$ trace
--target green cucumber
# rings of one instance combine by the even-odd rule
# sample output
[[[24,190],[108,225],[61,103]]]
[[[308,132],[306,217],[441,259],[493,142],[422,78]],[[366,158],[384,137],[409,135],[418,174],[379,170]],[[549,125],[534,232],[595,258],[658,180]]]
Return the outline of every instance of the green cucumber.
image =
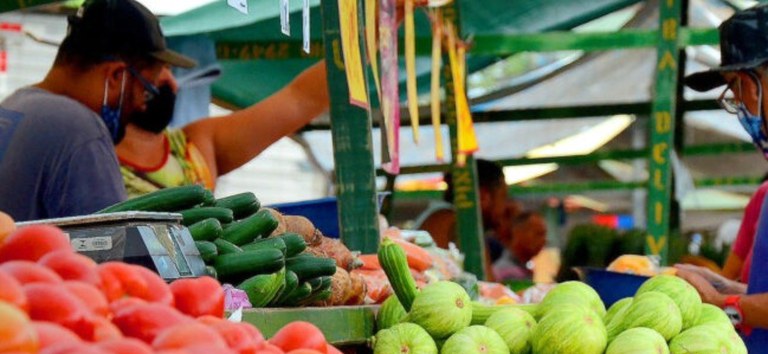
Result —
[[[419,290],[409,269],[405,252],[403,248],[388,238],[385,238],[380,245],[378,252],[378,259],[390,283],[394,293],[407,312],[409,312]]]
[[[107,213],[127,211],[145,211],[170,212],[187,209],[204,202],[206,198],[206,193],[211,193],[198,184],[178,187],[166,188],[115,204],[99,211],[96,213]]]
[[[195,241],[195,245],[200,253],[201,257],[206,264],[210,264],[218,255],[218,251],[216,246],[213,242],[205,241]]]
[[[302,306],[307,306],[312,304],[318,301],[324,301],[329,299],[332,295],[332,289],[323,289],[316,292],[310,293],[312,294],[298,303]]]
[[[218,274],[213,266],[206,266],[205,269],[205,275],[209,276],[215,279],[218,279]]]
[[[305,282],[300,284],[300,285],[284,298],[282,300],[281,304],[290,307],[299,305],[301,301],[309,297],[312,293],[312,288],[310,284]]]
[[[210,207],[197,207],[178,212],[183,216],[182,225],[188,226],[203,220],[211,218],[217,219],[222,224],[231,223],[234,219],[232,211],[226,208]]]
[[[282,286],[284,286],[285,270],[284,268],[279,271],[271,274],[262,274],[251,277],[239,284],[237,288],[245,291],[248,296],[249,301],[254,308],[264,307],[274,299]]]
[[[261,206],[260,202],[254,194],[250,192],[245,192],[218,199],[214,203],[215,206],[220,207],[227,208],[233,211],[235,218],[240,219],[251,215],[257,212]]]
[[[250,250],[270,248],[279,250],[285,254],[286,252],[286,244],[282,239],[278,238],[267,238],[263,239],[258,239],[241,247],[244,250]]]
[[[217,248],[220,255],[240,253],[244,251],[239,247],[223,239],[219,238],[213,241]]]
[[[264,236],[268,236],[277,226],[278,222],[272,214],[267,210],[262,210],[245,219],[232,223],[225,228],[222,238],[239,246],[250,242],[257,238]]]
[[[254,275],[272,273],[282,269],[285,263],[283,253],[278,250],[272,249],[261,249],[259,250],[245,251],[238,253],[233,253],[216,256],[214,266],[222,279],[229,280],[235,280]]]
[[[294,290],[299,286],[299,282],[298,278],[294,272],[286,270],[285,275],[284,285],[280,291],[280,293],[274,298],[270,304],[270,306],[277,306],[281,304],[283,299],[286,297]]]
[[[279,238],[283,240],[286,246],[286,257],[292,257],[299,254],[305,250],[307,246],[305,241],[303,237],[296,233],[292,233],[284,233],[280,235],[273,237],[275,238]]]
[[[318,278],[314,278],[306,280],[306,283],[310,284],[313,290],[313,293],[319,290],[323,284],[323,277],[316,277]]]
[[[213,218],[209,218],[195,223],[187,227],[188,228],[193,240],[198,241],[212,241],[220,237],[223,233],[223,229],[219,220]]]
[[[200,205],[203,206],[213,206],[215,202],[215,197],[212,191],[206,189],[204,194],[203,196],[203,200]]]
[[[286,259],[286,268],[295,273],[301,281],[326,276],[333,276],[336,271],[336,263],[333,259],[299,255],[291,258]]]

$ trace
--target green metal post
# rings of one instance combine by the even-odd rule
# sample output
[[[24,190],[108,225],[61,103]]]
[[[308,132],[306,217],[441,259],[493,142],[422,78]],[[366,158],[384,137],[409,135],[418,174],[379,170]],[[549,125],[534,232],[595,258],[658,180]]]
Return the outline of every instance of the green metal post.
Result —
[[[656,72],[655,95],[651,116],[650,133],[650,149],[649,166],[650,176],[648,184],[648,233],[645,253],[659,256],[662,264],[666,264],[668,247],[670,204],[672,194],[671,153],[674,148],[674,133],[675,123],[674,114],[676,110],[676,92],[678,77],[679,54],[677,48],[677,43],[680,31],[681,0],[662,0],[658,3],[660,7],[658,48]]]
[[[349,104],[349,93],[341,42],[338,3],[342,1],[358,1],[358,9],[363,10],[362,0],[323,0],[322,5],[322,12],[328,83],[330,96],[330,107],[332,138],[333,144],[341,239],[350,249],[370,253],[377,252],[379,237],[371,125],[371,114],[366,110]],[[363,24],[362,16],[358,16],[358,23]],[[361,38],[360,43],[365,43]]]
[[[453,190],[453,203],[457,213],[457,239],[460,249],[465,255],[464,269],[474,274],[480,279],[485,279],[485,271],[486,257],[484,235],[479,200],[479,189],[475,159],[469,155],[464,166],[457,166],[458,141],[457,136],[457,108],[455,104],[456,91],[448,60],[446,60],[443,71],[445,80],[446,100],[446,119],[450,132],[450,138],[454,164],[451,169]],[[444,20],[448,23],[455,23],[457,35],[461,34],[457,1],[444,9]]]

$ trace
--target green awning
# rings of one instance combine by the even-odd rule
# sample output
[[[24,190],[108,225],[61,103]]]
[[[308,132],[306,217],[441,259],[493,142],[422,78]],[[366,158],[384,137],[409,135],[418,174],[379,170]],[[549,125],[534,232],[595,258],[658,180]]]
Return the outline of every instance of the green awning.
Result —
[[[248,0],[249,14],[245,15],[228,6],[225,1],[221,0],[176,16],[165,18],[161,21],[164,32],[169,37],[204,33],[216,42],[218,56],[222,63],[223,76],[213,85],[213,97],[232,107],[247,107],[281,88],[303,69],[320,59],[319,50],[314,50],[310,58],[269,60],[264,57],[281,57],[280,53],[299,53],[301,44],[301,1],[291,1],[291,38],[280,33],[279,2],[272,0]],[[457,0],[461,10],[461,21],[465,35],[531,33],[570,29],[641,1],[639,0],[484,0]],[[321,42],[322,23],[319,5],[321,0],[310,0],[311,10],[311,37],[316,46]],[[427,92],[429,85],[430,61],[426,58],[417,62],[418,79],[420,91]],[[502,58],[469,55],[467,67],[469,73],[484,68]],[[417,35],[430,36],[430,26],[424,11],[417,11],[416,18]]]
[[[0,13],[18,10],[57,2],[61,2],[61,0],[4,0],[0,2]]]

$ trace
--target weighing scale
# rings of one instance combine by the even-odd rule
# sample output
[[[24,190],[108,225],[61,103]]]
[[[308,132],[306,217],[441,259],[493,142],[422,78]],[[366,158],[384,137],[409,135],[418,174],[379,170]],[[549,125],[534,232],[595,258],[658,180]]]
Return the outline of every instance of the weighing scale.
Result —
[[[71,245],[76,251],[93,259],[98,263],[117,261],[144,266],[156,272],[166,281],[171,281],[179,278],[205,276],[205,265],[187,228],[180,224],[182,215],[175,213],[139,212],[119,212],[112,213],[30,221],[17,223],[18,227],[36,224],[46,224],[58,226],[69,236]]]

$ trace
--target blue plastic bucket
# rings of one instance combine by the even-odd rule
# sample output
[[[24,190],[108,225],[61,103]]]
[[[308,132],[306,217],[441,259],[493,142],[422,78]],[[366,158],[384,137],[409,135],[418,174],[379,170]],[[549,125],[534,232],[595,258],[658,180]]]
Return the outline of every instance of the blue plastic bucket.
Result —
[[[574,269],[580,276],[582,281],[594,288],[604,303],[607,308],[617,301],[623,298],[634,296],[637,290],[649,277],[609,271],[600,268],[586,267],[578,267]]]

